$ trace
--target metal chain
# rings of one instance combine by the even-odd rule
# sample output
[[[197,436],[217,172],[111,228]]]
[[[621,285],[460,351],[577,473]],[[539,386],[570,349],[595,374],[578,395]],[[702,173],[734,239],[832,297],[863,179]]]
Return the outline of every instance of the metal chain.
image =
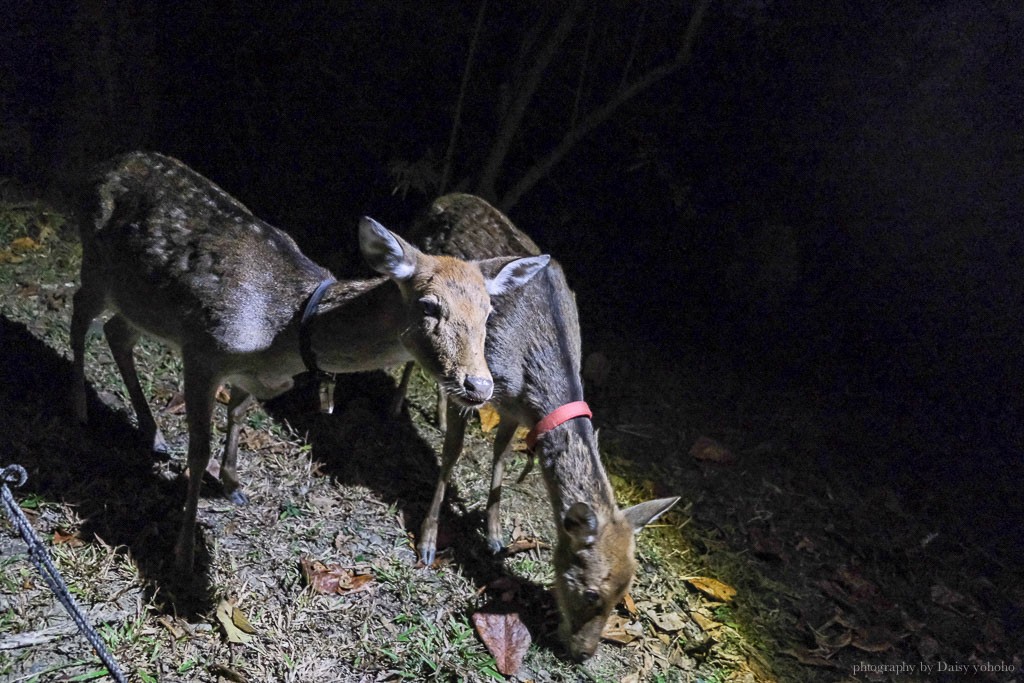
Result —
[[[8,483],[15,488],[21,487],[27,480],[28,476],[26,471],[22,466],[15,464],[4,467],[0,472],[0,494],[7,517],[23,538],[29,549],[29,557],[51,590],[63,605],[81,632],[89,642],[113,678],[118,683],[127,683],[127,679],[113,656],[108,650],[98,634],[88,622],[67,587],[61,575],[52,562],[46,549],[36,534],[8,488]]]

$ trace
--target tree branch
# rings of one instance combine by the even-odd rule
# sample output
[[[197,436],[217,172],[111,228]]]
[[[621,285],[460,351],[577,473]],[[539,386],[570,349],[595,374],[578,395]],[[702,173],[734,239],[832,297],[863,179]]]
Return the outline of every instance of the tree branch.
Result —
[[[647,72],[622,89],[606,103],[586,116],[577,126],[569,131],[556,146],[528,170],[504,195],[498,203],[498,208],[506,212],[527,192],[549,173],[581,139],[609,119],[620,107],[639,93],[680,69],[689,62],[698,31],[712,0],[699,0],[685,30],[682,44],[673,59]]]
[[[443,194],[446,190],[451,177],[455,151],[459,130],[461,126],[461,116],[470,74],[482,28],[488,0],[482,0],[478,13],[465,65],[453,119],[452,127],[448,144],[444,157],[443,168],[438,190],[438,194]]]
[[[508,112],[502,120],[500,128],[482,169],[477,185],[477,193],[486,199],[493,199],[496,195],[495,184],[512,142],[521,125],[529,104],[541,82],[544,73],[560,47],[573,28],[582,3],[574,1],[565,12],[541,49],[520,87],[515,92]]]

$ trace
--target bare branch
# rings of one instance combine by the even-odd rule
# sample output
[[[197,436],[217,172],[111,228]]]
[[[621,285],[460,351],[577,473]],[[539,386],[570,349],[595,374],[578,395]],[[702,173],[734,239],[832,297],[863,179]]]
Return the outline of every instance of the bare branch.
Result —
[[[487,0],[482,0],[478,13],[467,57],[453,119],[452,127],[448,144],[444,158],[442,173],[438,190],[438,194],[443,194],[446,190],[451,177],[455,150],[460,127],[463,106],[472,66],[473,64],[487,6]]]
[[[673,59],[647,72],[622,89],[606,103],[593,111],[581,121],[579,125],[568,131],[559,143],[524,174],[504,195],[498,203],[498,208],[507,212],[527,192],[549,173],[581,139],[610,118],[621,106],[641,92],[680,69],[689,62],[698,31],[712,0],[699,0],[684,33],[682,44]]]
[[[582,4],[574,1],[565,12],[541,49],[534,63],[523,80],[522,87],[515,92],[509,110],[503,119],[499,130],[483,168],[477,186],[477,193],[487,199],[492,199],[496,196],[495,183],[506,158],[513,139],[518,131],[530,103],[542,80],[543,75],[561,45],[571,32]]]

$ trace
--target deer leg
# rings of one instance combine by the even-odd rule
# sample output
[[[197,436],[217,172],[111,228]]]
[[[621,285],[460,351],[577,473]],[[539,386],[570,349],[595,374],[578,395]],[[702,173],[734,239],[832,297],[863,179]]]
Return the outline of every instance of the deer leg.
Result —
[[[496,554],[500,553],[504,547],[503,537],[500,514],[500,502],[502,491],[502,486],[504,463],[511,449],[512,439],[519,424],[514,419],[502,418],[496,434],[493,454],[491,484],[487,504],[487,532],[489,549]]]
[[[424,564],[430,566],[435,559],[438,521],[447,483],[451,475],[452,470],[462,452],[466,420],[460,413],[458,406],[452,402],[447,405],[447,414],[449,428],[446,432],[442,452],[441,468],[431,505],[423,522],[417,549]]]
[[[227,408],[227,435],[221,459],[220,474],[219,478],[225,494],[231,502],[237,505],[244,505],[249,502],[248,498],[242,490],[237,471],[237,461],[238,439],[242,420],[246,411],[252,403],[252,395],[238,387],[232,386],[230,393],[230,398]]]
[[[85,346],[91,321],[102,313],[105,307],[103,290],[84,275],[81,286],[76,292],[73,299],[73,309],[70,332],[70,338],[73,355],[73,369],[72,392],[73,410],[78,421],[83,424],[87,422],[87,402],[85,376]]]
[[[398,386],[389,409],[389,413],[391,417],[399,417],[406,398],[408,387],[415,365],[415,361],[408,361],[405,366]]]
[[[189,434],[188,445],[188,476],[187,493],[183,517],[175,548],[175,569],[184,574],[191,574],[194,559],[195,531],[199,498],[204,474],[210,459],[211,420],[217,384],[208,369],[184,354],[184,381],[187,421]]]
[[[139,338],[139,334],[122,315],[114,315],[104,326],[104,331],[113,355],[129,394],[130,399],[138,420],[139,427],[154,453],[166,456],[168,449],[165,440],[154,418],[140,384],[133,357],[133,349]]]
[[[446,433],[448,428],[449,404],[448,398],[442,387],[438,383],[437,388],[437,417],[439,430]],[[466,426],[463,423],[462,428]]]

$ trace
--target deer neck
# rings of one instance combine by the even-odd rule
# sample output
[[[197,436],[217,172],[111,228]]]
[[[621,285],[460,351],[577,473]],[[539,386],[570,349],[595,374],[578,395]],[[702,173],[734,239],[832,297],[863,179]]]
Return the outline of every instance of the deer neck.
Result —
[[[556,518],[560,520],[574,503],[584,501],[591,505],[600,518],[607,519],[617,509],[613,490],[601,461],[595,433],[590,419],[581,417],[569,420],[543,435],[535,449]]]
[[[328,288],[316,312],[308,322],[311,349],[319,369],[333,373],[368,371],[402,363],[412,358],[401,342],[400,336],[406,324],[402,295],[398,286],[386,277],[336,282]]]

